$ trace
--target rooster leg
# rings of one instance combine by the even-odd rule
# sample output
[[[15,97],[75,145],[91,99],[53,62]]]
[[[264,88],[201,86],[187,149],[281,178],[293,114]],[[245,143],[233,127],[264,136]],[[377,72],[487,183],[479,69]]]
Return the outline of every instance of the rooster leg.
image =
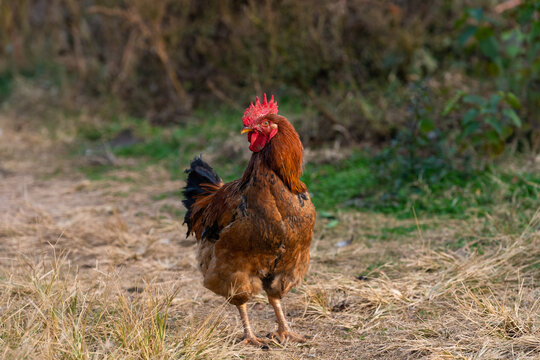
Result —
[[[239,311],[242,322],[243,323],[244,331],[243,343],[257,346],[263,348],[268,348],[267,346],[268,340],[264,339],[260,339],[256,337],[251,328],[248,316],[247,310],[247,306],[245,303],[237,306]]]
[[[282,343],[288,340],[296,342],[302,343],[307,340],[302,336],[293,332],[289,326],[283,312],[281,305],[280,299],[268,296],[269,303],[271,304],[274,310],[277,320],[278,326],[278,330],[268,335],[269,338],[277,340]]]

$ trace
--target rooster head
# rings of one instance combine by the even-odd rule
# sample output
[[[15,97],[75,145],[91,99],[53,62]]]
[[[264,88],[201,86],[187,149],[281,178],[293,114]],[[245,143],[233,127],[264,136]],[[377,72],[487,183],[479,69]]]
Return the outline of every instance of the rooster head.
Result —
[[[274,96],[268,101],[265,93],[262,104],[257,96],[255,104],[251,103],[249,107],[244,112],[242,120],[244,126],[241,133],[248,133],[248,140],[250,143],[249,149],[254,152],[260,152],[265,146],[278,132],[278,125],[270,120],[266,119],[266,116],[270,114],[278,114],[278,107],[277,103],[274,99]]]

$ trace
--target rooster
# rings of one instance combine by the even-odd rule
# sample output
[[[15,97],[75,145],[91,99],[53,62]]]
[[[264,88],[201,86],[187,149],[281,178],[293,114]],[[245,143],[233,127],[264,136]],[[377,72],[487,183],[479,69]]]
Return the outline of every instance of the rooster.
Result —
[[[284,315],[280,299],[302,280],[308,269],[310,257],[309,251],[316,214],[305,184],[300,181],[303,158],[303,146],[295,129],[285,117],[278,115],[278,107],[273,95],[269,102],[265,94],[262,103],[258,98],[244,111],[242,134],[247,134],[250,149],[253,153],[249,163],[241,178],[225,184],[214,170],[199,157],[194,159],[187,170],[187,184],[183,191],[184,197],[183,203],[187,209],[185,221],[188,227],[187,236],[194,234],[197,240],[198,252],[197,256],[205,287],[226,299],[238,308],[244,329],[243,343],[264,347],[271,339],[281,343],[287,341],[305,342],[305,338],[291,330]],[[246,303],[262,289],[265,291],[277,318],[278,329],[265,339],[256,337],[250,325]]]

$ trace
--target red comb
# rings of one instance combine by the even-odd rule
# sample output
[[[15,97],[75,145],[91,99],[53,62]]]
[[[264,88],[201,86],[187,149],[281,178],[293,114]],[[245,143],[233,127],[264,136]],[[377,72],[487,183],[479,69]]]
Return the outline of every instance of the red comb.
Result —
[[[268,103],[266,94],[265,93],[262,104],[257,96],[255,104],[251,103],[249,107],[245,111],[242,118],[243,124],[245,126],[250,126],[260,118],[268,114],[278,114],[278,107],[277,103],[274,99],[273,95]]]

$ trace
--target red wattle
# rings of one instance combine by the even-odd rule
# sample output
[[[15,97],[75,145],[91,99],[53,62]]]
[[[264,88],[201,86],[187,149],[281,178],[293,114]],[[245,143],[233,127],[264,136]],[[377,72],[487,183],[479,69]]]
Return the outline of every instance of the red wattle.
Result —
[[[253,131],[248,134],[248,139],[250,143],[249,149],[254,152],[258,152],[262,150],[264,147],[266,143],[267,139],[266,135],[257,131]]]

